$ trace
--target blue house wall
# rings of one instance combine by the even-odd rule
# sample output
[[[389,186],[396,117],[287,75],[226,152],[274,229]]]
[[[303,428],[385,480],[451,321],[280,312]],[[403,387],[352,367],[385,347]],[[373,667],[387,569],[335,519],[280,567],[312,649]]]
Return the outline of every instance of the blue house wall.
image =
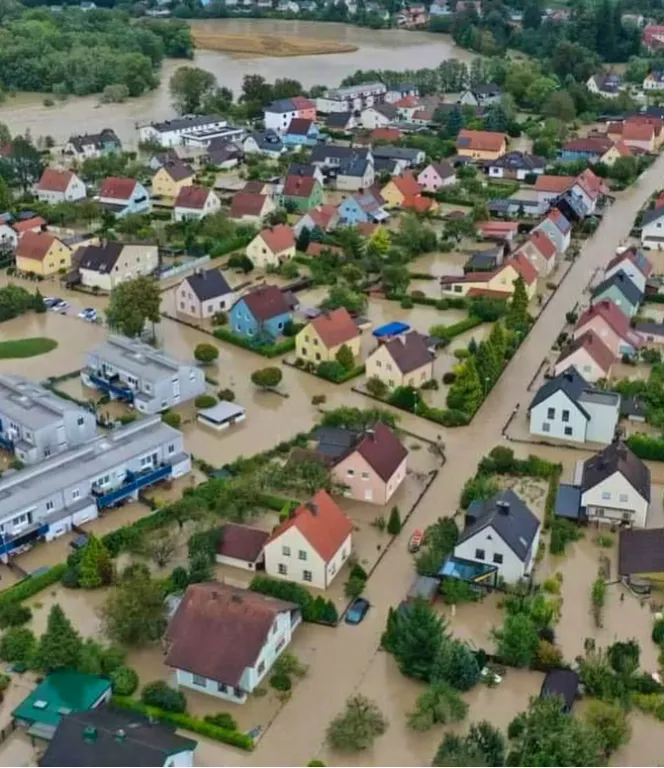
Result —
[[[272,338],[276,338],[283,335],[283,329],[286,322],[292,319],[292,314],[289,312],[283,313],[260,323],[256,319],[250,311],[243,299],[240,299],[231,309],[229,314],[231,330],[236,333],[250,340],[259,340],[267,337]]]
[[[566,162],[584,160],[590,163],[595,163],[600,160],[601,154],[594,151],[581,151],[561,150],[559,153],[559,157],[561,161]]]
[[[368,215],[354,198],[348,196],[340,205],[338,209],[340,219],[343,224],[353,225],[359,223],[369,222],[370,220]]]

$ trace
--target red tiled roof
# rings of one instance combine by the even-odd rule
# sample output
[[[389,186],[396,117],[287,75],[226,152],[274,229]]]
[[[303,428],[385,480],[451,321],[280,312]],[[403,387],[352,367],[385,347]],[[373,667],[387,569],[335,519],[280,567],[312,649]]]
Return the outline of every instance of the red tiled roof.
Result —
[[[100,198],[108,198],[120,200],[129,200],[138,182],[134,179],[123,177],[108,177],[102,183],[99,192]]]
[[[499,151],[504,144],[505,140],[505,134],[496,132],[462,129],[457,136],[456,144],[457,148],[468,149],[482,151]]]
[[[652,141],[655,134],[655,127],[649,124],[631,123],[627,122],[623,127],[622,137],[625,142],[630,140],[635,141]]]
[[[445,275],[441,277],[439,281],[441,285],[448,285],[460,283],[473,283],[477,282],[482,283],[488,283],[491,278],[496,274],[496,271],[484,271],[480,272],[469,272],[463,275],[453,276],[455,275]]]
[[[344,251],[340,246],[324,244],[317,242],[310,242],[305,254],[317,257],[321,256],[323,252],[328,251],[331,253],[337,254],[343,257]]]
[[[412,108],[418,106],[419,102],[419,97],[411,94],[407,96],[403,97],[396,102],[392,105],[399,109],[406,108]]]
[[[247,180],[242,190],[242,192],[262,194],[265,187],[267,186],[265,182],[258,180]]]
[[[355,338],[359,335],[359,331],[355,323],[346,309],[342,307],[329,312],[324,312],[316,318],[312,320],[310,324],[317,332],[323,343],[329,349],[338,346],[350,340]]]
[[[280,224],[273,227],[264,229],[258,234],[273,254],[277,254],[294,246],[295,246],[295,237],[291,228],[282,224]]]
[[[562,193],[568,190],[574,183],[576,181],[575,177],[569,176],[557,176],[544,174],[537,177],[535,185],[535,189],[538,191],[547,192]]]
[[[423,213],[429,210],[432,206],[434,201],[430,198],[419,195],[408,197],[402,203],[402,208],[413,210],[418,213]]]
[[[554,257],[556,253],[556,249],[555,245],[542,229],[536,229],[530,235],[529,239],[542,255],[545,259],[549,260]]]
[[[315,108],[315,102],[305,97],[301,96],[295,96],[290,99],[293,104],[298,110],[311,109]]]
[[[25,233],[37,227],[41,228],[47,225],[46,220],[40,216],[37,216],[13,223],[12,227],[17,234]]]
[[[308,215],[313,223],[321,229],[326,230],[330,224],[330,223],[338,214],[336,206],[329,204],[325,204],[314,207],[305,213],[304,215]]]
[[[166,660],[166,665],[232,686],[238,686],[247,667],[254,666],[279,613],[296,610],[296,604],[264,596],[258,593],[216,582],[189,585],[166,632],[170,646]]]
[[[265,284],[251,290],[237,301],[243,301],[255,319],[260,322],[268,320],[279,315],[289,313],[290,308],[281,290],[276,285]]]
[[[538,273],[535,267],[530,262],[523,253],[516,252],[512,257],[505,261],[503,265],[496,271],[498,273],[507,266],[512,265],[521,276],[525,283],[529,285],[536,281],[538,277]]]
[[[605,184],[602,179],[595,174],[592,170],[586,169],[577,177],[576,182],[582,186],[591,198],[596,198],[601,193],[605,193],[608,191]]]
[[[607,137],[591,137],[589,138],[583,138],[572,140],[563,144],[563,151],[580,152],[590,152],[603,153],[613,145],[613,141]]]
[[[509,299],[512,294],[507,291],[503,291],[474,287],[469,290],[467,295],[470,297],[483,296],[488,298]]]
[[[202,210],[206,203],[211,192],[208,188],[194,185],[181,188],[178,193],[175,203],[175,207],[181,207],[191,209]]]
[[[311,119],[301,118],[293,118],[290,122],[287,131],[288,134],[302,136],[306,136],[313,125],[313,121]]]
[[[373,235],[380,225],[376,223],[372,222],[359,222],[354,226],[362,236],[366,238],[370,238]]]
[[[634,115],[625,121],[626,124],[648,124],[653,126],[655,130],[655,134],[658,135],[664,128],[664,121],[657,117],[649,115]]]
[[[359,453],[383,481],[387,482],[408,455],[407,449],[390,429],[381,422],[377,422],[371,430],[367,432],[355,446],[355,451]]]
[[[399,129],[392,127],[381,127],[373,130],[369,136],[371,142],[380,140],[391,141],[398,141],[401,137],[401,132]]]
[[[607,133],[613,135],[619,135],[623,133],[623,123],[615,121],[617,122],[611,122],[607,124]]]
[[[613,301],[605,299],[591,306],[580,316],[575,327],[577,330],[582,328],[592,319],[597,316],[601,317],[614,331],[618,335],[623,338],[631,338],[629,318],[621,311]]]
[[[298,529],[307,541],[326,563],[331,560],[352,532],[353,528],[352,522],[323,488],[312,497],[311,502],[298,507],[290,518],[276,527],[271,536],[269,542],[273,541],[286,531],[294,527]]]
[[[17,258],[18,257],[39,261],[43,261],[51,246],[56,239],[53,235],[45,232],[38,232],[26,231],[19,241],[16,253]]]
[[[614,353],[611,350],[594,331],[589,330],[576,339],[565,349],[561,353],[556,363],[560,363],[582,348],[583,348],[604,372],[607,373],[615,361]]]
[[[412,120],[431,121],[433,118],[433,114],[434,114],[433,110],[427,109],[419,109],[413,113]]]
[[[421,194],[421,188],[417,181],[412,173],[405,173],[401,175],[393,177],[391,180],[404,197],[404,198],[415,197]]]
[[[257,561],[265,544],[270,537],[268,532],[248,526],[232,523],[228,523],[222,527],[222,538],[217,547],[217,554],[227,557],[253,563]]]
[[[516,233],[518,230],[518,222],[508,222],[487,220],[489,221],[476,222],[476,228],[482,231],[482,233],[501,234],[507,235],[511,233]]]
[[[283,192],[284,196],[309,198],[318,183],[315,177],[311,176],[290,175],[286,177]]]
[[[61,169],[49,168],[45,168],[43,173],[37,185],[37,189],[42,191],[65,192],[67,189],[74,175],[71,171]]]
[[[621,157],[629,156],[633,155],[630,149],[625,143],[624,140],[621,139],[614,144],[614,148],[618,151]]]
[[[235,194],[232,200],[230,214],[231,218],[239,218],[243,216],[260,216],[263,210],[267,197],[266,195],[243,191]]]

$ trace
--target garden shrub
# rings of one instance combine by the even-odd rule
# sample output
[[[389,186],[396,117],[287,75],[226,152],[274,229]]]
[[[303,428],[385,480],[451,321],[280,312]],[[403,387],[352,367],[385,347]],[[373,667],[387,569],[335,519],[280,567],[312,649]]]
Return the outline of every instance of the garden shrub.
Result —
[[[217,402],[215,395],[205,394],[197,396],[194,402],[197,409],[203,409],[213,407]]]
[[[307,589],[294,582],[273,579],[267,576],[256,575],[250,584],[249,589],[259,593],[298,604],[302,612],[302,617],[304,621],[334,624],[338,621],[338,614],[334,603],[330,600],[325,601],[322,597],[314,599]]]
[[[14,627],[23,625],[29,622],[32,617],[32,612],[30,608],[19,603],[10,603],[0,605],[0,628],[4,630],[10,627]]]
[[[179,690],[173,688],[163,681],[156,681],[146,685],[141,694],[141,699],[142,703],[148,706],[153,706],[168,712],[177,713],[186,713],[186,699],[183,693]]]
[[[270,681],[270,685],[276,690],[281,692],[285,692],[290,691],[292,687],[292,683],[290,677],[286,674],[282,673],[278,673],[271,676]]]
[[[138,675],[134,669],[125,665],[121,665],[110,674],[113,694],[128,696],[132,695],[137,689],[139,681]]]
[[[237,730],[237,723],[231,714],[227,712],[220,712],[213,715],[207,715],[203,717],[204,721],[220,728],[233,731]]]

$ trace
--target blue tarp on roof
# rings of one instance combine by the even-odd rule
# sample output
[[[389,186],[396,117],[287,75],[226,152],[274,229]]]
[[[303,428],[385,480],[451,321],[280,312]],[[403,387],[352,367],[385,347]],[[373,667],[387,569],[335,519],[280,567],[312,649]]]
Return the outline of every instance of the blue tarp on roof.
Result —
[[[372,335],[377,338],[404,333],[410,330],[410,326],[404,322],[394,321],[376,328],[372,333]]]

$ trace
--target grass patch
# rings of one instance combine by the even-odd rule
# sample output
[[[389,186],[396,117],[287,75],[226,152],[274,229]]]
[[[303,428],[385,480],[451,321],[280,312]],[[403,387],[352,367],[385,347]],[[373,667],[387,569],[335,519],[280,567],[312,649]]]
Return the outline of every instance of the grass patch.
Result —
[[[58,342],[53,339],[42,337],[29,338],[0,342],[0,359],[10,359],[27,358],[47,353],[58,347]]]

